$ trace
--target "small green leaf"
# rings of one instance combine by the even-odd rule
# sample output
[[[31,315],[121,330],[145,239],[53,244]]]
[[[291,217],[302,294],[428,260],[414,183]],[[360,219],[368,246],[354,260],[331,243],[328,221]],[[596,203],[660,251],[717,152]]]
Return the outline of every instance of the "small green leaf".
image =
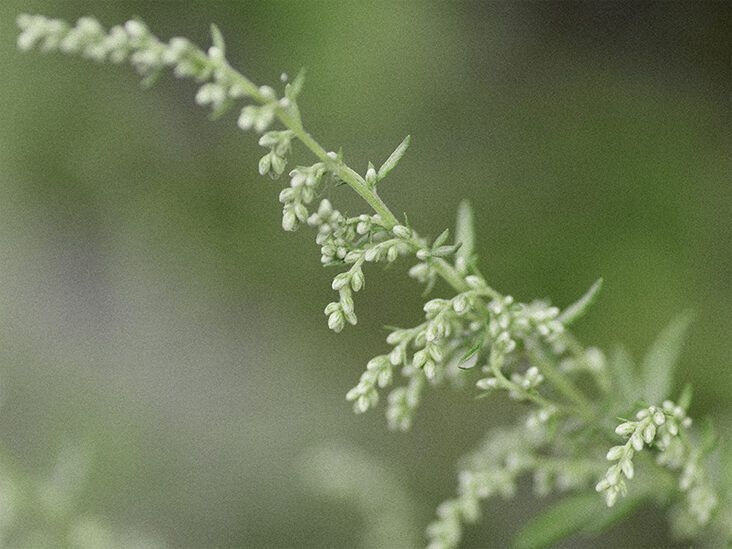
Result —
[[[449,236],[449,229],[445,229],[435,240],[432,246],[433,250],[443,245],[447,240]]]
[[[615,524],[619,522],[628,516],[648,498],[647,494],[640,493],[636,496],[630,496],[623,498],[617,502],[611,509],[603,505],[603,511],[595,515],[585,526],[581,532],[589,535],[596,536],[600,534]]]
[[[476,340],[469,350],[460,358],[458,367],[462,369],[469,369],[461,366],[468,360],[480,351],[484,344],[484,335],[480,335]]]
[[[627,516],[647,498],[646,494],[640,494],[634,497],[627,497],[617,502],[614,507],[608,508],[601,497],[594,493],[585,493],[564,498],[533,519],[521,528],[514,541],[514,548],[519,549],[538,549],[550,546],[563,539],[578,533],[590,535],[597,535]]]
[[[400,144],[389,157],[379,169],[377,175],[377,180],[383,179],[391,171],[395,168],[408,148],[412,137],[409,134]]]
[[[576,302],[564,309],[559,316],[559,320],[566,326],[570,325],[576,320],[585,314],[588,309],[595,301],[603,284],[603,278],[598,278],[583,296],[581,296]]]
[[[628,405],[636,401],[641,396],[641,385],[634,361],[626,349],[622,346],[618,346],[613,349],[610,354],[608,364],[616,395],[623,404]]]
[[[680,407],[686,411],[688,411],[692,400],[693,390],[691,383],[686,383],[679,398],[677,402]]]
[[[702,456],[706,456],[717,447],[720,441],[720,438],[717,433],[713,422],[709,417],[705,417],[702,424],[702,432],[700,452]]]
[[[224,40],[223,35],[220,30],[216,25],[212,23],[210,29],[211,27],[212,42],[215,47],[219,49],[222,55],[225,55],[225,44]]]
[[[468,265],[474,252],[475,240],[474,218],[472,208],[468,200],[462,200],[458,207],[456,229],[456,242],[463,244],[456,255],[456,264],[460,259],[465,266]]]
[[[146,75],[141,81],[140,84],[141,88],[145,89],[149,89],[156,84],[162,75],[162,70],[154,70]]]
[[[687,312],[679,315],[661,332],[645,356],[641,367],[641,374],[643,390],[643,396],[651,403],[656,403],[668,397],[672,387],[674,370],[680,354],[683,341],[693,316]]]
[[[431,255],[435,257],[447,257],[453,254],[458,251],[461,247],[461,243],[456,243],[458,244],[440,246],[436,247],[431,251]]]
[[[287,84],[285,88],[285,96],[292,101],[295,101],[301,92],[304,85],[305,77],[305,70],[303,67],[298,73],[296,77],[292,82]]]
[[[234,103],[234,102],[231,98],[227,98],[224,102],[211,112],[209,116],[209,120],[213,121],[217,120],[230,110]]]

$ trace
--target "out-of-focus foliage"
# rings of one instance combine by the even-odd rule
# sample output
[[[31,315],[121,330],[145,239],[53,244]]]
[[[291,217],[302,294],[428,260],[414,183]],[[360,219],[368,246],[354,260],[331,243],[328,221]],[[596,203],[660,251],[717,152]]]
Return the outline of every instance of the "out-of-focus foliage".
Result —
[[[261,82],[308,65],[307,112],[323,141],[384,158],[407,130],[415,136],[409,155],[382,194],[419,217],[414,224],[439,232],[463,195],[473,199],[479,233],[493,236],[478,243],[490,281],[528,297],[547,294],[569,303],[578,288],[602,273],[609,289],[583,329],[584,339],[604,346],[625,340],[636,352],[674,311],[692,306],[698,312],[677,378],[695,383],[695,417],[709,411],[723,421],[729,407],[729,111],[729,14],[719,4],[639,8],[641,13],[566,6],[319,4],[190,5],[185,12],[174,4],[5,2],[0,9],[3,75],[0,91],[0,243],[5,289],[0,296],[2,359],[7,371],[1,439],[13,457],[41,471],[64,441],[82,435],[94,441],[99,462],[91,474],[88,503],[122,524],[148,524],[178,545],[317,546],[358,536],[343,509],[314,506],[290,476],[304,449],[328,433],[380,451],[382,458],[400,468],[425,520],[434,504],[452,491],[450,476],[424,473],[445,470],[490,425],[501,423],[504,411],[489,403],[464,403],[464,396],[444,396],[409,437],[385,438],[381,424],[350,418],[341,396],[372,351],[382,322],[415,323],[420,297],[394,273],[391,292],[367,288],[360,321],[367,329],[330,344],[317,315],[327,290],[307,281],[328,279],[311,260],[309,242],[279,235],[271,190],[249,174],[254,147],[225,125],[213,127],[189,105],[192,92],[164,83],[150,97],[105,69],[21,59],[14,51],[13,22],[18,11],[35,11],[72,19],[91,11],[112,24],[138,13],[158,29],[204,39],[208,20],[220,23],[236,62]],[[520,499],[513,507],[492,508],[489,528],[472,531],[474,544],[501,543],[534,504]],[[623,544],[663,526],[652,510],[622,529]],[[451,206],[435,212],[438,201]]]

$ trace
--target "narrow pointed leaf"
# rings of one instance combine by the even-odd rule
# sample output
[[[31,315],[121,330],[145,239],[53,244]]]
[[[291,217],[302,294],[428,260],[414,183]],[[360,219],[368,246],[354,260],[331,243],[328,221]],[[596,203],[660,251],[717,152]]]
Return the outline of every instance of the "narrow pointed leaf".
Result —
[[[440,246],[433,249],[431,253],[434,257],[447,257],[453,254],[458,251],[461,247],[461,243],[456,243],[458,244]]]
[[[613,508],[608,508],[601,497],[594,493],[585,493],[564,498],[533,519],[521,528],[514,541],[514,549],[539,549],[552,546],[561,540],[574,534],[597,535],[626,517],[648,497],[644,493],[634,497],[627,497],[617,502]]]
[[[462,244],[456,255],[456,264],[459,260],[463,265],[468,265],[473,254],[475,243],[475,235],[473,211],[469,201],[463,200],[459,205],[457,214],[456,233],[456,241]]]
[[[687,312],[679,315],[663,330],[646,354],[641,367],[641,374],[643,389],[643,396],[651,403],[657,403],[668,397],[672,387],[674,371],[678,360],[686,333],[693,316]]]
[[[213,110],[209,116],[209,119],[213,121],[217,120],[229,111],[232,106],[233,106],[234,102],[233,100],[229,98],[223,102],[220,106]]]
[[[615,524],[621,521],[627,517],[649,498],[648,493],[640,493],[636,496],[628,496],[619,500],[612,508],[608,508],[603,503],[603,511],[595,515],[585,526],[581,532],[593,536],[597,536]]]
[[[305,78],[305,70],[303,67],[299,72],[296,77],[292,82],[287,84],[285,88],[285,96],[292,101],[296,100],[302,90],[304,84]]]
[[[633,359],[624,347],[618,346],[611,351],[609,358],[608,365],[610,372],[610,376],[613,382],[614,393],[624,405],[629,405],[639,399],[641,395],[641,382]]]
[[[445,229],[435,240],[432,246],[434,250],[435,249],[443,245],[447,240],[449,236],[449,229]]]
[[[560,540],[581,531],[597,515],[606,512],[607,509],[601,497],[594,493],[588,493],[580,495],[571,496],[561,500],[531,520],[521,528],[514,540],[514,549],[538,549],[551,546]]]
[[[225,55],[225,44],[224,40],[223,35],[220,30],[216,25],[212,23],[211,26],[211,32],[213,45],[221,51],[222,55]]]
[[[484,344],[484,336],[479,336],[474,343],[459,360],[459,367],[465,369],[462,365],[466,362],[480,351]]]
[[[412,137],[409,134],[400,144],[389,157],[379,169],[377,175],[377,180],[383,179],[391,171],[396,167],[408,148]]]
[[[603,284],[603,278],[598,278],[583,296],[581,296],[576,302],[564,309],[559,316],[559,320],[566,326],[571,324],[586,313],[588,309],[595,301]]]
[[[686,411],[688,411],[692,400],[693,393],[693,389],[691,383],[686,383],[679,398],[677,402],[680,407]]]

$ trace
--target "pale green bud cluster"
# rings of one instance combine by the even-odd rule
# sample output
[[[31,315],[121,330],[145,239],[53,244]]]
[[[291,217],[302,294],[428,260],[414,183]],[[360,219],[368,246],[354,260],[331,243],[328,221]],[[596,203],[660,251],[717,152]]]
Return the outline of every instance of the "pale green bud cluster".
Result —
[[[372,359],[357,385],[347,395],[348,400],[355,402],[355,410],[360,413],[378,404],[377,386],[382,388],[390,384],[393,378],[392,368],[399,367],[403,375],[410,379],[406,387],[398,388],[390,393],[387,417],[390,427],[402,430],[408,429],[420,399],[420,395],[425,381],[437,385],[445,378],[447,365],[464,351],[475,331],[481,329],[480,314],[475,310],[480,306],[479,293],[473,289],[459,294],[450,299],[433,299],[424,304],[425,322],[413,328],[393,330],[387,338],[387,343],[393,346],[391,352]]]
[[[437,507],[437,519],[427,527],[428,549],[449,549],[457,547],[462,537],[463,522],[473,523],[478,519],[480,514],[480,502],[495,495],[510,498],[515,494],[518,477],[533,466],[535,458],[535,447],[527,440],[522,430],[491,430],[486,441],[475,453],[468,457],[468,466],[459,473],[458,494],[456,498],[444,501]]]
[[[169,546],[163,540],[130,528],[120,529],[117,520],[107,520],[90,514],[81,497],[88,477],[88,455],[79,448],[67,447],[58,456],[49,474],[35,475],[21,468],[7,466],[6,455],[0,464],[0,548],[46,548],[65,547],[77,549],[127,549],[132,548],[163,549]]]
[[[625,445],[613,446],[606,455],[608,461],[618,461],[608,469],[604,477],[596,486],[596,491],[604,493],[608,506],[613,506],[619,495],[625,496],[627,492],[626,479],[631,480],[634,476],[634,466],[632,460],[635,452],[639,452],[646,446],[654,446],[660,451],[661,455],[672,445],[674,440],[679,434],[680,428],[689,428],[692,422],[686,415],[684,410],[670,401],[665,401],[662,407],[653,406],[641,410],[637,413],[635,421],[627,421],[619,425],[615,430],[616,434],[627,438]]]

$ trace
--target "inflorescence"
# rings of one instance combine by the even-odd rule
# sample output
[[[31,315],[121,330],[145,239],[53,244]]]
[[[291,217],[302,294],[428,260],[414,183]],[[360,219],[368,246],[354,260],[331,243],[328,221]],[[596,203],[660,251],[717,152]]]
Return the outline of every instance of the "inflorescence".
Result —
[[[427,529],[431,549],[456,547],[461,537],[462,523],[477,520],[480,502],[495,494],[510,498],[521,475],[532,475],[536,493],[586,491],[601,477],[596,486],[610,507],[629,490],[625,482],[635,476],[634,456],[644,450],[654,452],[659,468],[681,471],[676,499],[686,503],[688,535],[710,522],[719,501],[704,465],[705,457],[691,431],[686,408],[667,401],[660,406],[644,406],[634,420],[621,423],[615,432],[628,440],[611,448],[606,459],[614,462],[603,476],[602,448],[612,437],[607,416],[637,408],[637,398],[620,398],[619,379],[628,380],[636,373],[616,370],[623,361],[608,360],[600,350],[580,344],[568,328],[583,315],[600,290],[599,280],[577,302],[562,310],[543,300],[522,304],[490,287],[476,265],[471,209],[467,203],[460,204],[454,241],[447,230],[432,241],[419,235],[406,219],[400,221],[378,196],[378,185],[398,164],[411,143],[408,136],[378,169],[370,162],[362,175],[346,164],[343,153],[326,150],[304,129],[297,101],[305,80],[302,73],[286,84],[282,97],[270,86],[259,86],[232,68],[226,60],[224,40],[216,27],[212,27],[213,45],[205,52],[183,37],[163,42],[138,20],[106,30],[93,18],[83,17],[74,25],[41,16],[19,16],[18,48],[78,54],[96,61],[129,62],[150,85],[167,67],[179,78],[191,78],[200,84],[194,100],[218,116],[239,103],[238,127],[260,133],[259,144],[267,150],[257,166],[260,174],[278,181],[286,172],[289,182],[280,193],[283,229],[289,232],[306,225],[315,230],[322,265],[341,267],[331,284],[338,297],[324,308],[328,327],[336,333],[357,322],[354,295],[366,285],[365,269],[369,263],[391,263],[402,257],[414,261],[408,274],[431,291],[438,280],[444,280],[454,294],[425,302],[423,321],[412,328],[393,328],[385,339],[390,349],[370,360],[357,385],[346,394],[358,414],[378,405],[380,389],[388,388],[401,376],[407,382],[388,393],[386,415],[391,429],[408,430],[426,387],[471,377],[481,396],[499,392],[530,407],[529,415],[517,426],[493,432],[460,473],[458,496],[440,505],[437,520]],[[373,211],[349,217],[335,208],[329,200],[319,198],[327,186],[347,185],[364,199]],[[315,163],[287,169],[290,152],[298,142],[315,155]],[[578,386],[578,378],[594,382],[592,399]],[[654,364],[653,371],[670,371],[674,364]]]

